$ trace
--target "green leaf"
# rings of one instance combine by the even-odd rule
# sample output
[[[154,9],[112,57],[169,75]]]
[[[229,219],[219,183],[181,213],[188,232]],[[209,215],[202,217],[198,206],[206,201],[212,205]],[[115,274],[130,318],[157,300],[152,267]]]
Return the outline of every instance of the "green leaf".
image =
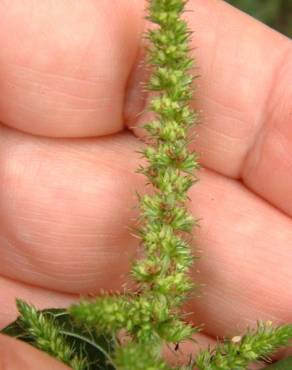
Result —
[[[66,338],[69,344],[73,345],[77,354],[85,357],[88,361],[87,370],[114,370],[115,368],[112,361],[111,356],[115,346],[115,341],[112,337],[99,336],[85,327],[80,328],[71,318],[67,311],[63,309],[47,309],[42,311],[43,314],[47,316],[52,316],[55,322],[60,325],[60,331]],[[19,318],[0,331],[1,333],[21,340],[34,346],[34,340],[23,326]]]
[[[269,366],[262,370],[291,370],[292,368],[292,357],[288,357],[288,358],[281,360]]]

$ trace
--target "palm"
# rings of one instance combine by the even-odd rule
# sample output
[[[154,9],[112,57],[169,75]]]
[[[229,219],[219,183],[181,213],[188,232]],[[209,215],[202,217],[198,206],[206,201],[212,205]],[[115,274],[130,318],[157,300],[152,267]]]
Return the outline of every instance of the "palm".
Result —
[[[0,3],[0,14],[6,14],[0,25],[0,79],[1,160],[0,211],[1,302],[0,325],[5,325],[15,317],[15,297],[22,297],[42,307],[67,305],[81,294],[96,293],[103,289],[119,289],[126,280],[130,260],[136,255],[137,241],[129,232],[135,221],[135,190],[144,191],[144,179],[134,173],[140,160],[136,152],[141,145],[138,126],[146,117],[137,115],[143,107],[139,85],[143,72],[136,57],[142,25],[143,1],[131,2],[125,1],[114,2],[85,0],[81,2],[61,1],[23,2],[15,0]],[[188,3],[195,13],[187,13],[193,30],[200,75],[196,104],[203,112],[195,147],[201,154],[202,169],[200,183],[191,192],[193,213],[202,219],[195,238],[203,256],[194,271],[195,279],[203,283],[202,296],[189,304],[196,323],[206,323],[206,334],[210,337],[238,334],[248,324],[253,324],[258,318],[279,321],[291,321],[292,197],[292,150],[291,89],[291,48],[290,41],[246,17],[221,2],[199,0]]]

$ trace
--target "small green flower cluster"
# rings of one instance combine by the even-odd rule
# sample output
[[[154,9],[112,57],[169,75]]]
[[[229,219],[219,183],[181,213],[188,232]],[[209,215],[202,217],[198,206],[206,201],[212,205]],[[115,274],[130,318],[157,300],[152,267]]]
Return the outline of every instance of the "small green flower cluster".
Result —
[[[127,345],[119,347],[116,354],[116,365],[117,369],[136,370],[170,370],[166,363],[160,357],[160,353],[156,353],[154,348],[151,345],[151,348],[145,348],[145,344],[137,343],[132,343]]]
[[[74,370],[86,370],[86,360],[75,354],[75,348],[67,342],[65,338],[61,333],[61,329],[54,321],[54,320],[36,309],[33,305],[29,305],[22,301],[17,299],[17,307],[20,314],[21,323],[27,331],[27,333],[34,342],[34,345],[41,350],[44,351],[68,365]]]
[[[198,370],[246,370],[250,364],[260,359],[265,358],[273,353],[277,349],[284,346],[287,346],[292,337],[292,325],[285,325],[274,328],[271,322],[263,323],[259,321],[257,330],[249,331],[242,337],[235,337],[226,343],[220,344],[212,351],[206,350],[201,352],[197,358],[196,363]]]
[[[96,299],[93,302],[84,300],[77,305],[72,306],[70,311],[74,318],[86,325],[90,327],[96,327],[99,332],[109,334],[117,334],[120,330],[124,329],[134,337],[141,343],[156,343],[161,339],[171,343],[175,343],[179,342],[193,333],[194,329],[180,320],[177,316],[171,315],[168,300],[165,295],[143,295],[128,294],[117,296],[103,296]]]

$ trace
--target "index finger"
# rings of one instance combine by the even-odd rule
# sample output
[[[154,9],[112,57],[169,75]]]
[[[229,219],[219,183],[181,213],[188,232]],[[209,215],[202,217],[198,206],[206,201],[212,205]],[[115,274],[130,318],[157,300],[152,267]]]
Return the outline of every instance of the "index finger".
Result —
[[[96,1],[48,0],[37,1],[33,0],[1,0],[0,5],[1,22],[0,27],[0,121],[11,127],[33,134],[58,137],[73,137],[96,136],[114,133],[123,129],[123,103],[128,76],[135,58],[143,20],[143,1],[111,0],[100,0]]]

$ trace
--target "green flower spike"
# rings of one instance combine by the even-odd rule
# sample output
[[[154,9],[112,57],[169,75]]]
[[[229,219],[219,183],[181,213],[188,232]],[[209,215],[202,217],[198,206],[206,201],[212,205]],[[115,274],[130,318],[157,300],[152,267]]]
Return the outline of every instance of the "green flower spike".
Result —
[[[190,246],[184,235],[191,233],[195,221],[187,209],[188,191],[196,180],[193,173],[198,167],[197,156],[188,149],[188,130],[196,123],[197,115],[190,107],[193,78],[189,71],[193,65],[189,46],[190,32],[185,21],[181,18],[186,2],[181,0],[151,0],[148,4],[148,19],[157,26],[146,34],[150,44],[148,52],[148,63],[154,69],[147,87],[148,91],[153,95],[148,109],[154,114],[154,119],[145,125],[149,144],[142,152],[147,164],[138,171],[146,176],[148,183],[152,184],[153,190],[152,195],[139,195],[140,225],[138,232],[144,252],[143,259],[137,261],[132,265],[131,275],[138,285],[138,294],[100,297],[93,301],[84,301],[70,308],[71,314],[81,323],[94,327],[97,331],[118,333],[124,330],[128,339],[128,345],[117,349],[115,364],[120,369],[168,369],[161,355],[163,343],[177,343],[190,338],[197,329],[184,322],[180,308],[194,287],[189,275],[189,270],[193,260]]]

